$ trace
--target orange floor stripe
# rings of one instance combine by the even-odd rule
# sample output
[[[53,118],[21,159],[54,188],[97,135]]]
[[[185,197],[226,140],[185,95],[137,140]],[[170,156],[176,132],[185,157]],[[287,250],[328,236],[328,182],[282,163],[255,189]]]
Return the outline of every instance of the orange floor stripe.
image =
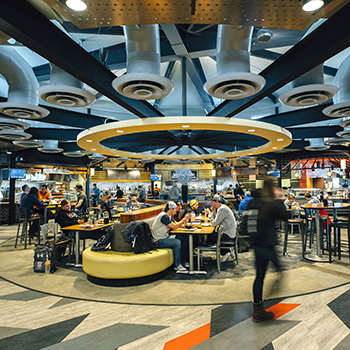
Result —
[[[163,350],[186,350],[210,338],[210,330],[211,324],[209,323],[205,325],[192,331],[172,340],[165,343]]]
[[[267,309],[267,311],[271,311],[274,312],[275,316],[274,319],[277,319],[282,316],[299,306],[302,304],[289,304],[279,303]]]
[[[272,311],[274,314],[274,320],[277,319],[290,311],[301,305],[302,304],[287,304],[279,303],[265,310],[268,311]],[[250,317],[251,320],[254,317]]]

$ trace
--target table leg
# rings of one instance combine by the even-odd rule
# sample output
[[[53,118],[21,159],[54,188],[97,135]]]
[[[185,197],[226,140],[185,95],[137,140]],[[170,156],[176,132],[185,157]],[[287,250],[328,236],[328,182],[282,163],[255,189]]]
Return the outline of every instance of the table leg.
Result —
[[[189,270],[185,271],[177,271],[177,273],[186,274],[191,274],[189,275],[196,274],[207,274],[207,272],[205,271],[194,270],[194,257],[193,250],[194,252],[193,243],[193,236],[192,234],[188,234],[189,244]]]
[[[80,248],[79,250],[80,246],[80,236],[79,231],[76,231],[75,236],[76,251],[75,254],[76,252],[75,261],[75,267],[82,267],[82,264],[79,264]]]
[[[44,209],[44,224],[48,223],[47,222],[47,207],[45,204]]]

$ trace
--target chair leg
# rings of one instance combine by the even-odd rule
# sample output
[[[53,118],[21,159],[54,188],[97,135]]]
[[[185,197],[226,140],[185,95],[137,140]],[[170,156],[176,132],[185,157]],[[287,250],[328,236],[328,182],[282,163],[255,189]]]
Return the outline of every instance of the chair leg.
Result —
[[[18,238],[20,229],[21,221],[19,221],[17,232],[16,237],[14,249],[15,248],[17,247]]]
[[[200,249],[197,248],[197,267],[199,271],[201,267],[200,261],[200,257],[201,253]]]
[[[305,254],[305,250],[306,244],[304,228],[304,223],[300,223],[302,224],[299,224],[299,229],[301,233],[301,237],[302,249],[302,256],[304,259]],[[305,239],[305,244],[304,242]]]
[[[235,253],[237,264],[237,265],[239,264],[238,251],[238,239],[236,235],[235,242]]]
[[[284,243],[283,252],[283,256],[285,255],[287,248],[288,232],[288,230],[289,232],[288,227],[285,232]]]

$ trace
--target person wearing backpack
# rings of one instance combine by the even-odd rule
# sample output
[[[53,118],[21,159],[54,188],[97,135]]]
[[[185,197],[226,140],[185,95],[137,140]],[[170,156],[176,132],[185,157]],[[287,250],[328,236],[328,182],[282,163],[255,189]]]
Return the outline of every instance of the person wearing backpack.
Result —
[[[274,178],[268,176],[264,182],[263,190],[252,193],[254,199],[249,202],[246,212],[255,213],[250,219],[248,213],[248,232],[250,236],[251,243],[255,256],[256,277],[253,284],[253,305],[254,309],[253,318],[255,322],[273,319],[274,313],[265,311],[263,304],[263,286],[268,264],[271,260],[277,271],[280,272],[280,265],[275,248],[278,242],[275,222],[278,220],[288,221],[289,215],[281,199],[283,195],[282,189],[274,188],[273,184]],[[280,278],[276,283],[280,284]]]

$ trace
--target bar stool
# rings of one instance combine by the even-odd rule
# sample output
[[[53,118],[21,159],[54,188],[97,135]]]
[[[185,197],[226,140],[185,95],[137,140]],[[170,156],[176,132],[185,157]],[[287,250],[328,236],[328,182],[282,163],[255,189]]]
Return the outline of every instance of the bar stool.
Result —
[[[341,247],[342,243],[341,236],[341,229],[346,229],[347,231],[347,238],[348,242],[347,243],[347,247],[349,254],[349,263],[350,261],[350,211],[349,211],[347,220],[337,220],[329,224],[330,229],[333,228],[334,242],[334,255],[335,257],[338,252],[338,260],[341,260]]]
[[[20,242],[24,239],[24,249],[26,249],[27,245],[27,236],[30,236],[29,237],[28,243],[31,244],[31,239],[30,235],[28,235],[28,225],[36,220],[40,220],[40,216],[34,216],[28,217],[27,208],[17,208],[18,212],[17,213],[19,218],[18,221],[18,226],[14,249],[15,247],[16,249],[18,240],[20,228],[20,227],[22,223],[22,230]],[[39,237],[39,243],[40,241],[40,235]]]
[[[300,218],[300,209],[292,209],[291,212],[291,217],[287,222],[288,226],[285,231],[284,242],[283,252],[283,256],[284,256],[287,250],[287,246],[289,231],[289,225],[291,229],[291,233],[293,236],[293,232],[294,226],[297,226],[302,236],[301,240],[302,246],[302,253],[304,256],[304,220]],[[292,243],[300,243],[295,241]]]

